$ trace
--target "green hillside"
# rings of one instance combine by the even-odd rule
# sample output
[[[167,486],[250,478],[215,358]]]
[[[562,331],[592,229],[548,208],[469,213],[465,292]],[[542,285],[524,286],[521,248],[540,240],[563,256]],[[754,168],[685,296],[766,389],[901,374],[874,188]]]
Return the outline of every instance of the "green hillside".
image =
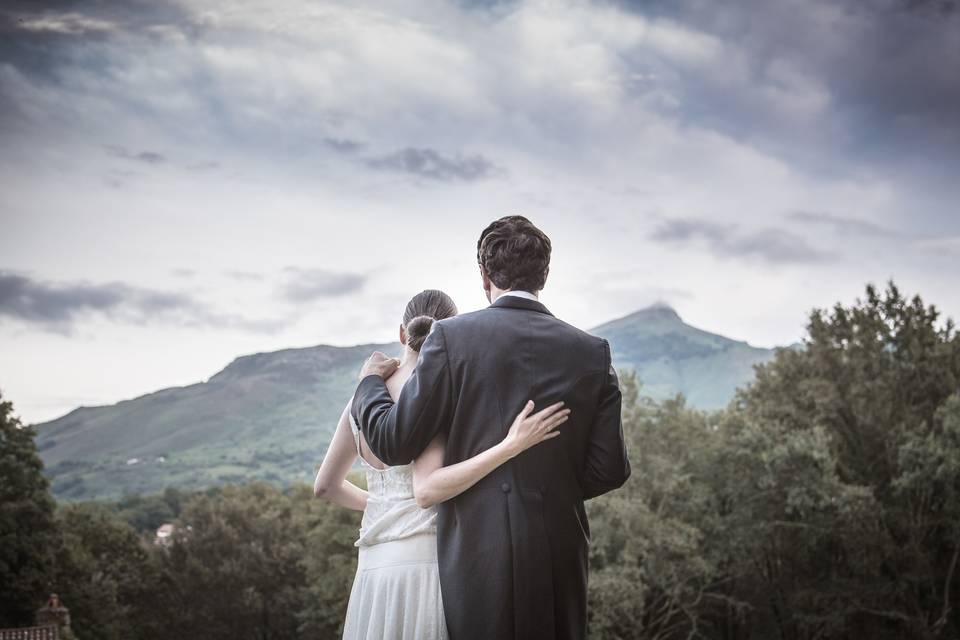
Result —
[[[704,409],[722,408],[731,399],[736,388],[753,378],[753,365],[772,359],[773,350],[753,347],[742,341],[736,341],[692,327],[684,323],[673,309],[665,305],[657,304],[595,328],[590,332],[610,340],[615,367],[634,369],[642,382],[646,394],[660,400],[682,391],[692,406]]]
[[[371,344],[344,348],[321,346],[241,356],[206,382],[163,390],[110,406],[77,409],[54,421],[38,425],[37,443],[58,498],[77,499],[116,497],[128,492],[150,493],[171,486],[194,488],[224,482],[257,479],[282,482],[310,480],[354,385],[361,362],[373,349],[396,351],[396,346]]]
[[[321,346],[242,356],[205,382],[163,390],[108,406],[79,408],[58,419],[38,425],[38,445],[56,496],[61,499],[115,498],[129,492],[144,493],[160,491],[165,487],[198,488],[220,483],[261,479],[274,482],[311,481],[343,406],[352,391],[361,362],[374,349],[395,353],[399,346],[370,344],[351,347]],[[718,408],[731,399],[734,389],[752,378],[752,364],[772,358],[772,350],[760,349],[685,325],[670,307],[656,305],[596,328],[592,332],[610,340],[617,368],[636,369],[648,394],[660,398],[682,391],[697,408]]]

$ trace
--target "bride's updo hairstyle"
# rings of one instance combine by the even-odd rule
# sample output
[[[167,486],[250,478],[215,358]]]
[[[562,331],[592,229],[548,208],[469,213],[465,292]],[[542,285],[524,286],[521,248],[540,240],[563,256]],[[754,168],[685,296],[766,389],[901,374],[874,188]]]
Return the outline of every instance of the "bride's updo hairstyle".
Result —
[[[439,290],[428,289],[423,291],[412,298],[408,303],[404,312],[403,321],[408,346],[415,351],[419,352],[430,331],[435,320],[440,320],[457,315],[457,309],[451,297]]]

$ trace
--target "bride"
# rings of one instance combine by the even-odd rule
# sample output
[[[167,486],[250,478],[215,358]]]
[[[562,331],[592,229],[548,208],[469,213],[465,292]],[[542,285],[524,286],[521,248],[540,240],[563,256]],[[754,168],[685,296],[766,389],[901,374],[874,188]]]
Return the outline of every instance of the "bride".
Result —
[[[499,444],[462,462],[443,467],[445,438],[440,434],[414,462],[388,468],[371,453],[350,414],[351,399],[344,410],[314,484],[315,495],[348,508],[363,511],[359,538],[355,544],[359,549],[358,567],[349,600],[343,632],[344,640],[392,638],[411,640],[447,638],[437,565],[436,504],[461,494],[503,463],[536,444],[559,435],[555,428],[567,420],[569,413],[559,402],[533,414],[533,403],[528,401]],[[434,321],[454,316],[458,312],[451,298],[439,290],[425,290],[412,298],[406,308],[398,336],[405,349],[398,369],[385,383],[395,402],[416,365],[420,347],[426,339]],[[367,491],[345,480],[358,455],[366,473]]]

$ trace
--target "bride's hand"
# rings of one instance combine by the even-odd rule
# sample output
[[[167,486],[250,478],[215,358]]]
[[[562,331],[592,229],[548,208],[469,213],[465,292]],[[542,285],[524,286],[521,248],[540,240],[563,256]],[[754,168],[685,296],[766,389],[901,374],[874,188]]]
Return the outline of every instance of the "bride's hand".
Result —
[[[512,457],[539,443],[560,435],[560,431],[554,430],[569,418],[570,410],[561,408],[565,405],[562,401],[549,406],[531,415],[534,407],[533,401],[528,401],[524,407],[514,420],[503,443],[507,448]]]

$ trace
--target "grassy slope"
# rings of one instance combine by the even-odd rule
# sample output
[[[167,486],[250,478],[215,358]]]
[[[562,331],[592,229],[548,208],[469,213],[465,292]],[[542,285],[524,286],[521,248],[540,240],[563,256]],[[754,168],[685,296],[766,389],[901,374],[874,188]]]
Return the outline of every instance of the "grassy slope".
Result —
[[[218,482],[257,478],[285,482],[310,479],[315,464],[320,460],[345,402],[350,396],[361,361],[374,349],[396,350],[393,345],[364,345],[346,348],[320,346],[240,357],[207,382],[164,390],[107,407],[81,408],[39,427],[38,443],[57,497],[77,499],[115,497],[127,492],[152,492],[168,486],[201,487]],[[126,463],[131,457],[141,460],[133,466]]]

